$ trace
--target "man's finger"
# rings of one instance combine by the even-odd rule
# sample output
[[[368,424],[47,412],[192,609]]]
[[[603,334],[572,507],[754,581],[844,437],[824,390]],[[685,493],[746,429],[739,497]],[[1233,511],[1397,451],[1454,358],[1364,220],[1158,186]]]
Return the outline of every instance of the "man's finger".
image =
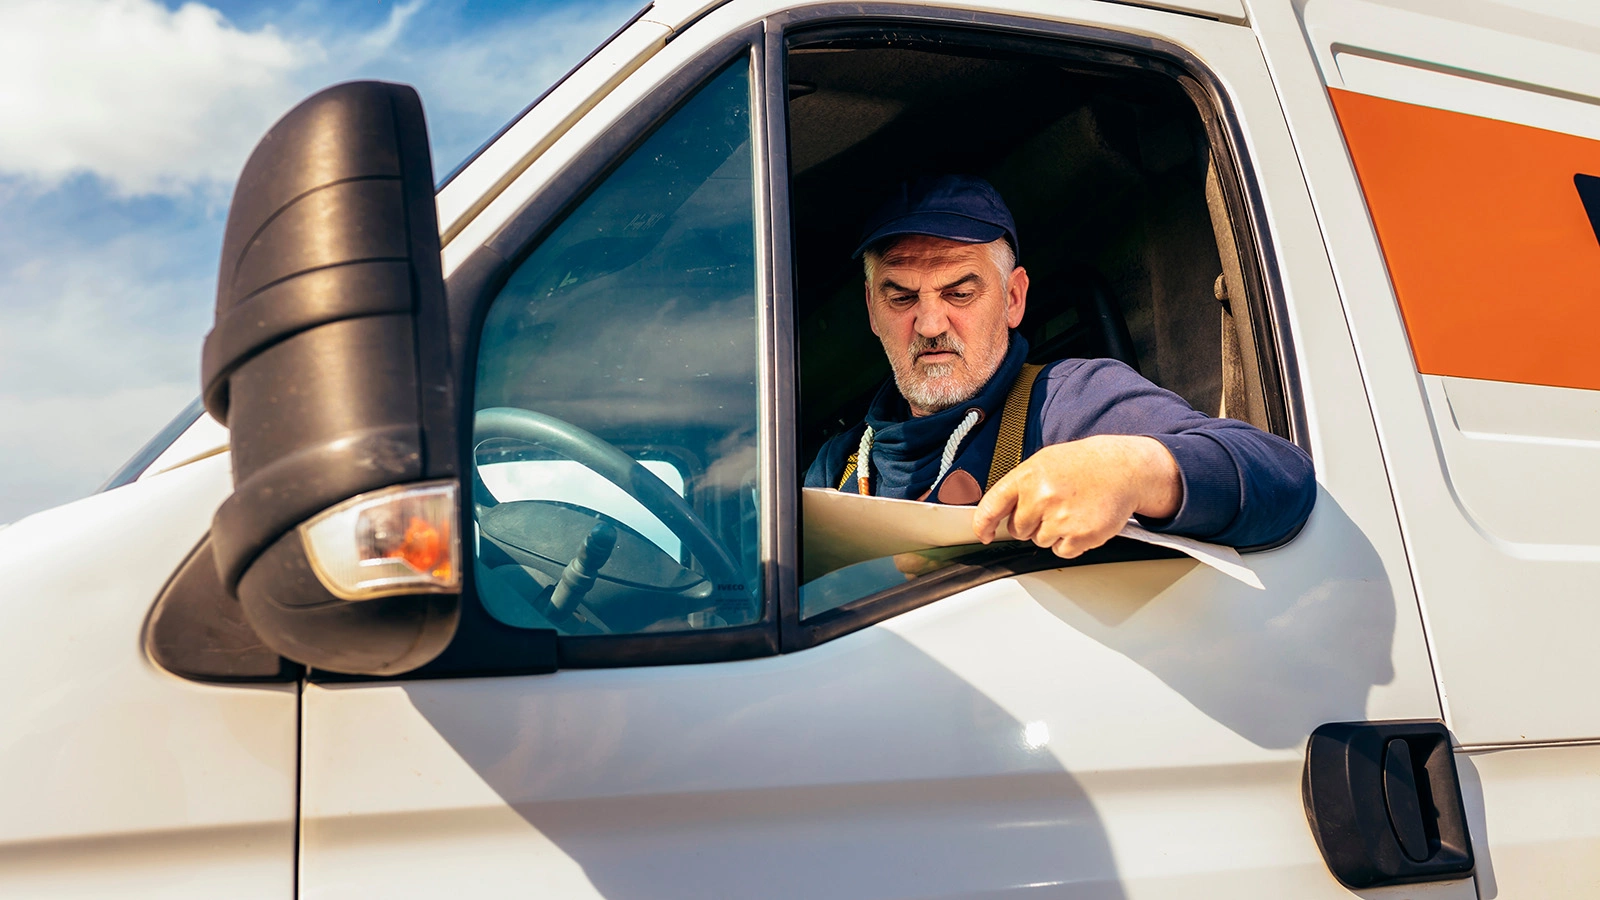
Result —
[[[1050,510],[1033,496],[1033,492],[1019,489],[1016,503],[1011,515],[1010,531],[1012,539],[1038,541],[1039,534],[1045,523],[1044,517]]]
[[[1091,531],[1064,534],[1049,544],[1039,542],[1041,546],[1049,546],[1053,553],[1059,557],[1070,559],[1103,545],[1116,535],[1120,529],[1120,524],[1112,526],[1103,525]]]
[[[1064,559],[1071,559],[1080,555],[1084,550],[1079,548],[1072,537],[1063,537],[1049,547],[1055,555]]]
[[[1072,534],[1066,524],[1058,518],[1045,517],[1040,519],[1028,538],[1041,548],[1052,549],[1061,541],[1070,539]]]
[[[1016,505],[1017,495],[1015,484],[1008,475],[983,496],[976,508],[973,519],[973,530],[981,542],[987,544],[994,541],[999,524],[1012,513]]]

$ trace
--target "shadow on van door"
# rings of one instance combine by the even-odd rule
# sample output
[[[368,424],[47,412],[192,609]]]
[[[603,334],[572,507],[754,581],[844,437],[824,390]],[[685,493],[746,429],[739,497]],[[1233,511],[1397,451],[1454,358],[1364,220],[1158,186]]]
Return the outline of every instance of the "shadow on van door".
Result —
[[[610,900],[727,897],[802,898],[1057,896],[1111,900],[1125,896],[1105,829],[1085,791],[1023,723],[937,661],[888,629],[873,628],[792,656],[710,665],[560,672],[549,676],[407,683],[409,701],[467,763],[532,829],[501,822],[502,835],[482,837],[497,850],[465,865],[527,873],[526,885],[546,894],[595,892]]]
[[[1126,563],[1056,570],[1022,580],[1036,600],[1055,617],[1141,665],[1212,718],[1261,747],[1284,748],[1301,745],[1313,729],[1326,722],[1366,719],[1371,688],[1393,682],[1396,602],[1380,557],[1367,538],[1330,495],[1320,489],[1315,509],[1304,531],[1287,546],[1246,559],[1259,574],[1267,590],[1255,590],[1188,560]]]
[[[1122,899],[1131,880],[1147,877],[1137,846],[1119,869],[1105,822],[1084,784],[1104,803],[1170,767],[1159,754],[1135,753],[1156,732],[1181,751],[1185,735],[1148,728],[1151,709],[1198,711],[1262,748],[1292,749],[1322,722],[1364,718],[1372,688],[1395,680],[1396,602],[1377,552],[1326,493],[1305,532],[1291,545],[1251,559],[1268,590],[1256,591],[1181,559],[1061,569],[1002,582],[790,656],[708,665],[558,672],[554,675],[410,682],[400,685],[410,703],[492,793],[443,797],[426,788],[429,812],[408,815],[406,828],[436,835],[471,883],[622,900],[640,898],[987,897],[1005,894]],[[1298,856],[1254,875],[1296,879],[1296,897],[1343,891],[1325,873],[1306,832]],[[1275,757],[1248,771],[1297,808],[1296,766]],[[1127,684],[1106,691],[1091,688],[1112,671]],[[1060,760],[1089,759],[1079,778]],[[1127,660],[1156,677],[1143,681],[1131,667],[1108,664]],[[350,819],[317,827],[376,828]],[[1189,703],[1162,706],[1174,692]]]

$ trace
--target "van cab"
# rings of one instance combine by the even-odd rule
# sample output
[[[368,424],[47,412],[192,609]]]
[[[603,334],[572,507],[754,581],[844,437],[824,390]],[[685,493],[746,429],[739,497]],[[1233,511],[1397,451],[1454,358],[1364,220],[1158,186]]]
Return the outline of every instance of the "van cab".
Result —
[[[232,204],[199,403],[95,495],[0,529],[5,739],[0,744],[0,894],[9,897],[1207,897],[1587,898],[1600,890],[1600,518],[1600,97],[1600,18],[1575,4],[1382,0],[953,0],[931,3],[663,0],[647,7],[435,189],[421,103],[407,87],[367,82],[330,87],[284,116],[247,163]],[[860,222],[898,179],[946,171],[983,175],[1012,205],[1034,290],[1023,325],[1033,358],[1117,357],[1205,413],[1242,419],[1297,443],[1316,465],[1317,503],[1303,529],[1275,547],[1240,548],[1260,590],[1181,555],[1121,538],[1071,561],[1023,543],[944,547],[832,567],[807,559],[801,475],[824,440],[855,423],[889,369],[867,327],[852,249]]]

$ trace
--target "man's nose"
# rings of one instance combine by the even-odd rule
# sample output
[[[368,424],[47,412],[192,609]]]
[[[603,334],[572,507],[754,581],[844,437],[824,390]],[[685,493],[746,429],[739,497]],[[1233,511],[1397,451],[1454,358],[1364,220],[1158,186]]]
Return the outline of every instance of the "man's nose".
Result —
[[[919,299],[916,315],[915,328],[920,336],[930,338],[945,333],[948,329],[948,317],[942,298],[924,296]]]

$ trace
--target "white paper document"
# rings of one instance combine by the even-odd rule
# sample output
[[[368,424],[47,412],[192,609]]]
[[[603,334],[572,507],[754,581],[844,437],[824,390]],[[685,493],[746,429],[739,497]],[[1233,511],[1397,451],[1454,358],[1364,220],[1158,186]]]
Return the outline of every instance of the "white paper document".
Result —
[[[803,495],[804,547],[806,579],[863,561],[909,552],[979,543],[971,525],[975,508],[856,495],[823,488],[804,488]],[[1264,585],[1234,548],[1178,536],[1149,532],[1130,519],[1118,535],[1181,552],[1258,590]],[[1009,519],[998,531],[997,540],[1013,540],[1007,529]]]

